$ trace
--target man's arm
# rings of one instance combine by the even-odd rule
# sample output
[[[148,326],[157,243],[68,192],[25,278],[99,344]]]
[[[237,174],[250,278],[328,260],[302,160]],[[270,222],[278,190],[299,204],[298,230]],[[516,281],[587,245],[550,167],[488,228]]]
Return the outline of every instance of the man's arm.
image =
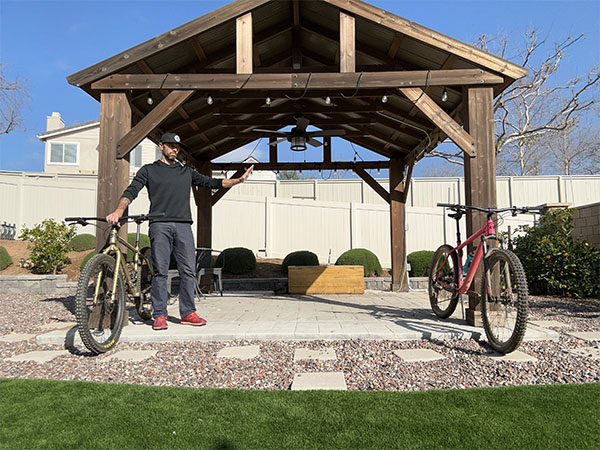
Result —
[[[239,178],[224,179],[222,180],[222,184],[223,188],[229,188],[240,183],[244,182],[252,172],[254,167],[253,165],[248,169],[247,169],[245,173]]]
[[[131,202],[128,198],[122,197],[120,200],[118,205],[114,212],[110,214],[106,217],[107,222],[114,225],[118,224],[119,219],[123,216],[125,210]]]
[[[132,182],[124,192],[115,211],[114,211],[106,217],[107,222],[113,225],[117,225],[119,220],[123,215],[125,210],[137,196],[139,192],[147,183],[148,176],[147,173],[147,167],[143,166],[137,173]]]

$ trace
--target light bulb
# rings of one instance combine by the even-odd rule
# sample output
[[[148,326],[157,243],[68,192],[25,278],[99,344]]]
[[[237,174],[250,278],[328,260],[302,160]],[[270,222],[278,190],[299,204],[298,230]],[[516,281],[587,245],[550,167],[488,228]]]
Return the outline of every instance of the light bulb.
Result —
[[[388,98],[387,95],[383,95],[381,99],[382,104],[383,103],[387,103],[388,102]]]
[[[377,173],[380,174],[380,168],[377,168]]]
[[[328,105],[332,104],[331,103],[331,99],[328,95],[325,99],[325,103]]]
[[[448,99],[448,94],[446,88],[444,88],[443,91],[441,99],[442,102],[446,102]]]
[[[212,105],[214,102],[213,97],[209,95],[206,100],[208,105]]]
[[[147,97],[146,101],[148,105],[153,105],[153,100],[151,92],[149,92],[147,96]]]
[[[267,95],[265,102],[266,105],[270,105],[271,103],[271,98],[268,96]]]

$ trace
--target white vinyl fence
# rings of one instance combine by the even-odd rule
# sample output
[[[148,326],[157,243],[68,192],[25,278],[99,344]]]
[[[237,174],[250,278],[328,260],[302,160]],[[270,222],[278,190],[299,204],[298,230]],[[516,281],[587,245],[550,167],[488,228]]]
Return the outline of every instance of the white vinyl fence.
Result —
[[[389,206],[366,185],[359,180],[304,180],[300,181],[252,181],[236,186],[213,207],[213,248],[220,249],[236,246],[249,248],[260,256],[282,258],[291,251],[310,250],[317,254],[321,263],[334,262],[340,254],[351,248],[367,248],[376,253],[385,267],[391,266]],[[0,172],[0,221],[17,225],[17,234],[23,226],[31,227],[47,218],[61,220],[68,216],[96,216],[96,177],[91,175],[58,175],[11,172]],[[426,249],[433,250],[443,242],[455,243],[455,221],[444,216],[442,208],[434,207],[437,202],[462,202],[464,198],[464,184],[462,179],[451,178],[413,180],[406,210],[407,252]],[[581,198],[583,203],[591,203],[600,201],[600,177],[560,177],[498,178],[498,206],[517,205],[533,205]],[[129,209],[131,214],[148,212],[148,195],[144,190]],[[532,216],[519,216],[515,218],[509,217],[499,228],[504,232],[510,224],[513,230],[520,224],[532,223]],[[192,216],[196,218],[196,208],[191,197]],[[93,226],[79,232],[95,233]]]

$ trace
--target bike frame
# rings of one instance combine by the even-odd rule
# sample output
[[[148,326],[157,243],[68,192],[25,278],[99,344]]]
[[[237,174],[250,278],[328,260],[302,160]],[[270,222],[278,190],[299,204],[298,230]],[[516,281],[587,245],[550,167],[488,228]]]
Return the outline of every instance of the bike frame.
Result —
[[[492,235],[495,239],[497,234],[494,222],[489,216],[485,225],[478,231],[472,235],[465,241],[461,243],[459,230],[457,233],[457,246],[450,251],[443,263],[435,274],[437,280],[439,272],[446,264],[448,259],[453,252],[457,253],[459,278],[458,283],[458,294],[466,294],[472,283],[481,260],[488,254],[487,243],[487,239]],[[462,249],[472,243],[479,238],[481,238],[467,272],[466,276],[463,277],[462,256]],[[457,218],[457,229],[459,229],[459,218]],[[443,285],[444,283],[438,280]],[[484,259],[484,265],[486,264]],[[449,288],[449,286],[444,287]]]

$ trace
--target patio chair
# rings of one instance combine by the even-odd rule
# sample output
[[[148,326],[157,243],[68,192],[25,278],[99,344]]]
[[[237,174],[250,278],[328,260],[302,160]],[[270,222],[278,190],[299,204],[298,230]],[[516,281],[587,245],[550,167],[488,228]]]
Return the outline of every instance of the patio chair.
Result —
[[[222,268],[212,267],[212,257],[213,253],[221,253],[220,251],[207,248],[196,248],[196,278],[195,295],[204,297],[204,293],[202,291],[202,276],[211,275],[211,281],[214,289],[219,291],[221,296],[223,296],[222,279]]]

